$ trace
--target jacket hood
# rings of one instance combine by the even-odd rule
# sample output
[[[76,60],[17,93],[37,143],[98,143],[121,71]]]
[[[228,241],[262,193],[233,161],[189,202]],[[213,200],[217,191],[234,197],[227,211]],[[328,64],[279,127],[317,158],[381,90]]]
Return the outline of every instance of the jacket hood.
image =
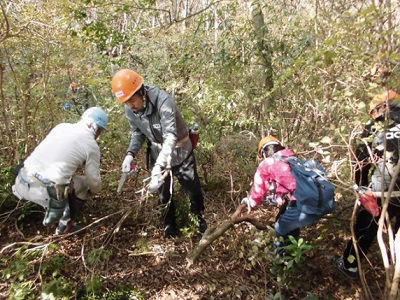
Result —
[[[284,149],[279,151],[274,154],[277,155],[283,158],[287,158],[290,157],[295,156],[295,153],[291,150],[287,148]]]

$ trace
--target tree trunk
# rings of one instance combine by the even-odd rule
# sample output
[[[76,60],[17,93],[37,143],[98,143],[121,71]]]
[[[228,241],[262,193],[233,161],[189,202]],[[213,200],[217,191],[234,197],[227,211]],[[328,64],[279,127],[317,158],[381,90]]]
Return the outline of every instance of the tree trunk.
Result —
[[[257,39],[257,44],[259,60],[263,69],[262,70],[262,76],[266,90],[269,91],[273,88],[273,83],[272,57],[272,53],[269,45],[265,39],[268,34],[268,30],[265,24],[263,14],[260,5],[258,1],[253,1],[251,9],[251,16],[255,32]]]
[[[264,19],[261,7],[259,1],[253,1],[251,8],[251,16],[255,33],[257,38],[256,45],[257,51],[258,61],[261,66],[260,75],[262,82],[260,83],[264,88],[266,92],[268,92],[272,90],[274,86],[273,80],[272,59],[272,52],[270,46],[266,40],[268,34],[268,30],[266,25]],[[260,122],[260,126],[261,135],[264,136],[264,117],[271,108],[272,104],[272,99],[270,94],[263,92],[266,95],[261,105],[260,116],[259,118]]]
[[[14,154],[15,148],[13,144],[13,140],[10,128],[9,122],[10,122],[7,115],[6,103],[6,99],[3,90],[3,74],[4,68],[0,60],[0,98],[1,104],[2,122],[1,126],[4,126],[4,131],[2,128],[1,133],[2,137],[1,138],[3,142],[2,144],[4,148],[4,152],[1,148],[0,152],[3,155],[7,154],[10,155],[10,159],[13,159],[15,155]],[[11,149],[14,151],[10,151],[6,149]]]

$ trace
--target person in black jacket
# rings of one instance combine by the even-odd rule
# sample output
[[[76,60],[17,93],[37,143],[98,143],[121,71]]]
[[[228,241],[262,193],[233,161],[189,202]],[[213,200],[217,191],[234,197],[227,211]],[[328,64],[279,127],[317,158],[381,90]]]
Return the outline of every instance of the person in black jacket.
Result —
[[[355,170],[355,182],[358,187],[368,187],[370,192],[360,195],[361,206],[357,214],[354,229],[359,253],[362,258],[366,255],[377,234],[379,217],[381,212],[381,199],[373,195],[374,192],[379,194],[382,190],[387,191],[392,180],[394,170],[399,160],[400,134],[400,95],[393,91],[389,90],[374,97],[371,102],[369,115],[373,118],[366,125],[361,137],[362,140],[356,150],[357,166]],[[351,238],[342,256],[334,256],[332,260],[334,266],[350,279],[358,280],[358,269],[356,255]],[[396,222],[394,227],[395,233],[399,227],[400,205],[400,198],[391,197],[390,203],[388,209],[388,213],[391,218],[396,216]],[[400,191],[400,176],[396,181],[394,191]]]

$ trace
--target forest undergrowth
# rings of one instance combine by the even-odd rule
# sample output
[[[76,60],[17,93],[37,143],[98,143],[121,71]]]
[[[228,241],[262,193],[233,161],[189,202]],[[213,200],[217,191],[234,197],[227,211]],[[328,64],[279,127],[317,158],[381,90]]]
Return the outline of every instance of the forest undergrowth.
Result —
[[[340,253],[350,235],[349,225],[353,202],[352,195],[342,196],[338,204],[337,213],[321,220],[318,224],[304,229],[300,241],[293,241],[292,248],[283,259],[276,256],[271,247],[275,235],[272,230],[260,231],[250,224],[242,223],[229,230],[202,253],[197,263],[189,267],[185,257],[199,243],[200,235],[196,233],[194,220],[187,216],[188,204],[184,194],[177,184],[175,195],[178,205],[178,223],[181,231],[177,238],[164,239],[162,227],[162,209],[158,206],[156,196],[143,197],[138,192],[142,187],[142,180],[149,175],[145,169],[127,179],[122,195],[116,192],[119,174],[119,166],[105,159],[102,171],[104,191],[87,202],[79,223],[86,226],[83,230],[66,237],[52,236],[55,228],[42,226],[43,210],[33,204],[15,202],[16,207],[2,214],[0,247],[1,253],[1,267],[0,296],[12,299],[34,299],[40,297],[44,299],[359,299],[361,290],[360,284],[350,282],[334,269],[330,261],[332,255]],[[233,159],[236,153],[232,152],[226,159],[211,162],[198,153],[200,174],[205,195],[205,216],[210,227],[226,219],[233,213],[249,186],[250,174]],[[376,297],[384,277],[377,247],[371,251],[376,258],[366,263],[366,277]],[[265,224],[272,225],[278,209],[265,204],[250,214]],[[230,143],[225,141],[223,148],[236,143],[238,139],[230,139]],[[251,149],[254,144],[248,143],[242,150]],[[224,164],[226,171],[216,172]],[[204,173],[208,173],[206,183]],[[256,165],[248,166],[249,170]]]

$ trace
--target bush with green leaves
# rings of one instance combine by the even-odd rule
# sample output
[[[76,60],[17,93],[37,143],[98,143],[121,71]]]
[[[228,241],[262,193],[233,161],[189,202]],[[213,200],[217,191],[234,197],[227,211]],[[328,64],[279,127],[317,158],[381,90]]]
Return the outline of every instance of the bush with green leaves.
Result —
[[[284,267],[286,271],[290,272],[296,268],[302,265],[305,259],[305,254],[311,250],[313,249],[312,245],[308,244],[303,238],[299,238],[297,241],[291,234],[288,238],[290,243],[282,248],[284,248],[284,254],[283,259],[285,267]]]
[[[33,289],[34,285],[35,284],[31,281],[24,281],[20,282],[13,282],[9,291],[9,299],[18,300],[31,300],[36,299],[36,297]]]
[[[31,275],[34,270],[34,264],[38,258],[41,254],[41,251],[37,250],[38,251],[27,251],[29,246],[25,246],[20,248],[12,258],[5,258],[7,257],[2,258],[1,263],[4,267],[2,271],[2,275],[5,279],[18,282],[22,282],[26,280]]]
[[[274,259],[271,265],[270,272],[276,277],[276,281],[278,286],[286,288],[293,288],[298,279],[297,275],[300,270],[301,272],[302,265],[306,257],[305,254],[313,249],[313,246],[305,241],[302,237],[297,240],[292,236],[289,236],[285,246],[281,249],[278,248],[274,250]]]
[[[145,293],[132,287],[133,286],[123,284],[113,291],[109,291],[105,292],[99,297],[96,299],[120,300],[140,300],[145,299]]]
[[[63,256],[58,254],[54,254],[50,256],[50,257],[47,261],[43,262],[41,266],[41,274],[44,276],[49,276],[49,275],[54,278],[60,276],[64,267],[67,262],[66,258]]]
[[[113,251],[105,249],[101,247],[102,248],[95,248],[91,249],[89,253],[87,258],[88,264],[93,266],[105,264],[109,259]]]
[[[0,159],[0,214],[7,211],[9,209],[13,208],[16,204],[18,199],[12,194],[11,188],[14,182],[15,176],[13,173],[13,166],[8,165],[3,159]]]
[[[58,299],[62,300],[66,300],[70,299],[76,295],[76,289],[74,283],[71,282],[65,278],[61,276],[59,276],[50,281],[43,284],[41,292],[41,299],[46,300],[54,300]]]

